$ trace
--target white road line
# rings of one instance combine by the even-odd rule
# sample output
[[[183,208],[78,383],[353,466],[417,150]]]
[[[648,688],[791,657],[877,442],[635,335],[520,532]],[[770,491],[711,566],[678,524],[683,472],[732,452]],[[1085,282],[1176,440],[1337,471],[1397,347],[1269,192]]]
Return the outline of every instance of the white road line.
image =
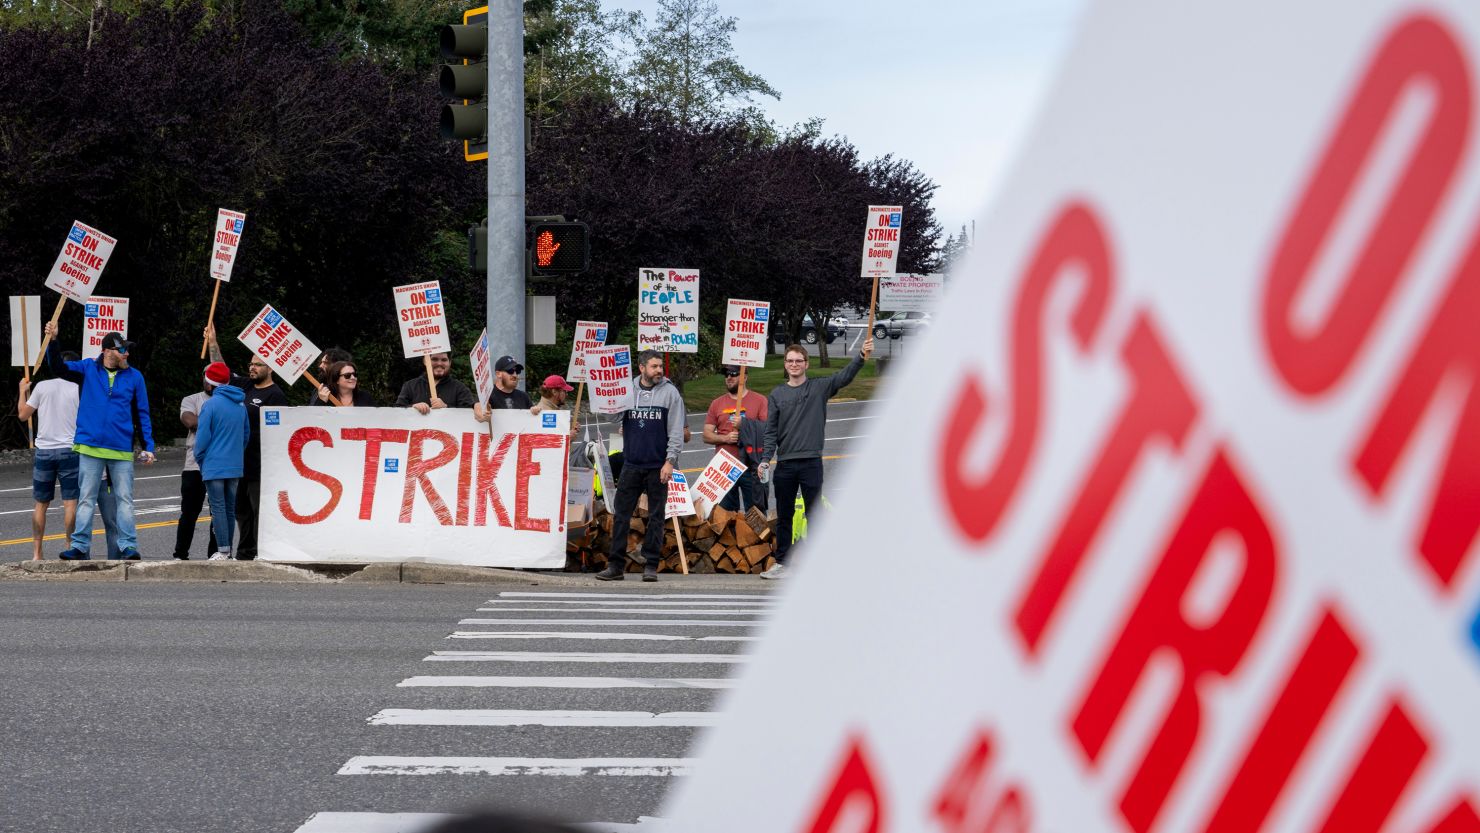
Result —
[[[341,775],[429,775],[452,774],[575,776],[589,775],[618,776],[662,776],[689,775],[696,760],[691,758],[569,758],[460,757],[357,756],[348,761],[337,773]]]
[[[636,711],[518,710],[478,709],[383,709],[366,721],[371,725],[475,726],[617,727],[661,728],[666,727],[706,727],[714,725],[721,715],[715,712],[674,712],[656,713]]]
[[[768,601],[712,600],[685,601],[677,600],[650,600],[646,598],[637,598],[629,597],[621,600],[604,600],[590,599],[578,600],[556,599],[497,599],[489,600],[488,604],[512,605],[517,604],[571,605],[615,606],[637,604],[660,607],[746,606],[761,609],[773,608],[775,603]]]
[[[166,479],[177,478],[181,475],[177,474],[138,477],[134,477],[134,482],[161,479]],[[10,488],[0,489],[0,493],[23,492],[28,492],[32,490],[32,486],[28,485],[23,487]]]
[[[149,501],[178,501],[180,496],[149,498],[134,498],[135,504]],[[31,514],[34,509],[25,509],[21,510],[12,510],[0,512],[0,516],[14,515],[19,514]],[[48,508],[48,513],[62,511],[65,507],[54,505]],[[165,508],[157,511],[178,511],[179,507],[177,506]],[[135,514],[140,514],[137,510]]]
[[[435,825],[457,817],[449,813],[382,813],[360,812],[318,812],[311,817],[294,833],[424,833]],[[596,822],[580,823],[569,826],[584,833],[658,833],[663,820],[650,817],[640,817],[637,823]]]
[[[665,627],[681,626],[728,627],[754,627],[765,622],[758,620],[717,621],[703,620],[645,619],[518,619],[469,618],[458,621],[459,625],[584,625],[660,626]],[[558,612],[567,613],[572,611],[563,610]]]
[[[657,608],[570,608],[513,607],[509,608],[477,608],[478,612],[508,613],[513,612],[530,612],[551,614],[584,613],[640,614],[658,616],[754,616],[761,617],[769,615],[769,611],[760,609],[680,610]]]
[[[422,661],[455,662],[466,661],[489,662],[622,663],[653,663],[696,664],[703,663],[730,664],[749,662],[749,657],[743,654],[699,653],[637,653],[615,652],[553,652],[485,651],[436,651]]]
[[[636,688],[641,689],[727,689],[734,687],[734,681],[728,678],[631,678],[609,677],[517,677],[495,676],[414,676],[400,682],[397,687],[544,688],[596,689]]]
[[[540,599],[572,598],[576,599],[595,598],[617,599],[631,603],[640,601],[645,604],[649,600],[718,599],[745,600],[768,597],[768,593],[732,594],[690,594],[686,593],[664,594],[653,594],[586,592],[499,592],[499,598],[517,598]]]
[[[530,640],[556,639],[561,640],[630,640],[653,641],[698,641],[731,642],[756,641],[759,637],[747,636],[693,636],[662,634],[618,633],[594,632],[513,632],[491,631],[458,631],[449,635],[447,639],[476,639],[480,640],[495,639]]]

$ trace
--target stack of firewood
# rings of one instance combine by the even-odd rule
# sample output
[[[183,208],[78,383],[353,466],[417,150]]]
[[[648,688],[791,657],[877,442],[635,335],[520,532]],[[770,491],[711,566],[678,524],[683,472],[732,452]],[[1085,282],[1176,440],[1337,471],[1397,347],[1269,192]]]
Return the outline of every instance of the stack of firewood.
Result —
[[[707,519],[697,515],[680,518],[678,523],[690,573],[758,573],[771,566],[775,547],[774,532],[774,512],[768,515],[753,507],[744,513],[734,512],[715,506]],[[609,548],[613,518],[598,498],[594,518],[582,529],[572,529],[567,549],[567,570],[593,569],[604,565]],[[633,515],[626,550],[635,557],[628,560],[628,572],[642,570],[642,564],[637,560],[648,521],[647,501],[644,495]],[[678,543],[671,519],[664,522],[665,529],[662,571],[680,572]]]

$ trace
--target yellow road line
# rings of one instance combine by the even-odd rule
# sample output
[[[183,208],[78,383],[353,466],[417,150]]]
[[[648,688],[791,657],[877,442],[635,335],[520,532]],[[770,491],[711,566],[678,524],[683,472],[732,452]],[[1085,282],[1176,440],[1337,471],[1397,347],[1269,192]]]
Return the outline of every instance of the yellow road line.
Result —
[[[135,525],[136,529],[140,530],[170,526],[176,526],[179,521],[162,521]],[[34,539],[30,537],[20,538],[0,541],[0,546],[10,546],[33,543]],[[65,534],[59,533],[45,536],[42,541],[58,541],[68,538]],[[209,516],[197,519],[197,524],[210,522]],[[104,530],[98,529],[93,532],[94,537],[104,535]]]

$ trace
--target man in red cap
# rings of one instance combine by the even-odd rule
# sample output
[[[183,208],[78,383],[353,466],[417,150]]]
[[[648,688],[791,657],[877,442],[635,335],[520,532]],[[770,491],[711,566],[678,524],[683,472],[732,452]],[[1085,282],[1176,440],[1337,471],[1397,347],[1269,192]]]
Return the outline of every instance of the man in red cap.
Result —
[[[548,410],[565,410],[569,392],[574,390],[560,374],[551,374],[545,378],[540,389],[540,401],[530,408],[530,413],[535,414]],[[579,426],[578,419],[578,414],[571,414],[570,433],[573,438],[576,434]]]

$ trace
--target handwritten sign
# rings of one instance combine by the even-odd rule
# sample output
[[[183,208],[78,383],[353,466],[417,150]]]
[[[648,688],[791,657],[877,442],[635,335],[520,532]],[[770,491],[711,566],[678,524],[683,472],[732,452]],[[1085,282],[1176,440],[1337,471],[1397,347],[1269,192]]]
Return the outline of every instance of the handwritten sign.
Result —
[[[83,305],[84,321],[81,354],[82,359],[96,358],[100,355],[103,338],[110,332],[117,332],[128,338],[129,299],[125,298],[98,296],[94,295]]]
[[[641,268],[639,272],[639,291],[637,343],[638,352],[653,350],[660,352],[693,353],[698,351],[700,270],[664,268]]]
[[[408,358],[451,351],[450,335],[445,313],[444,301],[437,280],[394,287],[393,289],[404,356]]]
[[[566,376],[567,383],[587,382],[585,352],[591,348],[604,346],[607,338],[608,330],[606,322],[588,321],[577,321],[573,336],[572,350]]]
[[[721,363],[728,365],[739,365],[751,367],[764,367],[767,352],[766,347],[769,328],[770,302],[729,299]]]
[[[229,282],[243,232],[246,214],[222,208],[219,210],[212,241],[211,276],[220,281]]]
[[[97,283],[116,244],[115,239],[79,221],[75,221],[45,283],[46,286],[80,303],[85,302],[95,291]]]
[[[587,382],[590,392],[590,403],[593,411],[605,414],[620,414],[632,407],[635,401],[631,350],[626,344],[591,348],[586,351],[588,377]]]
[[[320,354],[320,350],[289,323],[285,317],[268,304],[238,336],[239,340],[255,354],[263,358],[270,368],[290,385],[296,382]]]

